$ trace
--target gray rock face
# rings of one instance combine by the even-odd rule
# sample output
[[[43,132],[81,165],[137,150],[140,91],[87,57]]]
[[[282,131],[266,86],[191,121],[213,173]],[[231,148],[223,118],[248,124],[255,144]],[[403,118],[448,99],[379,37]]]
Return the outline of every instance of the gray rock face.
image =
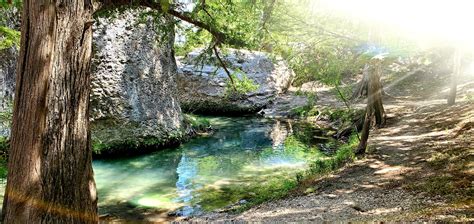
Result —
[[[94,134],[99,140],[110,142],[110,138],[117,141],[128,139],[136,140],[153,138],[160,139],[160,143],[165,143],[167,139],[180,138],[184,133],[183,119],[179,103],[175,97],[177,93],[176,78],[177,68],[172,49],[174,38],[171,18],[163,17],[157,22],[151,17],[145,17],[144,21],[139,21],[140,14],[147,11],[127,10],[114,16],[97,19],[94,31],[94,40],[95,50],[92,69],[91,115],[94,126]]]
[[[146,10],[140,9],[129,9],[118,13],[111,13],[107,17],[97,18],[94,24],[94,35],[93,39],[94,51],[94,56],[92,60],[92,84],[90,114],[91,114],[93,143],[96,150],[101,150],[127,143],[127,147],[141,145],[153,146],[159,144],[166,144],[181,139],[188,131],[186,126],[183,122],[183,118],[179,104],[175,97],[177,89],[176,83],[177,69],[172,49],[174,39],[172,19],[163,17],[157,20],[147,16],[140,18]],[[6,49],[9,51],[0,51],[0,74],[0,109],[4,109],[1,105],[5,105],[4,99],[13,99],[13,95],[16,59],[18,52],[14,49]],[[8,127],[2,128],[0,123],[0,134],[9,135]]]
[[[200,50],[189,53],[185,58],[178,58],[178,87],[180,91],[179,100],[183,109],[190,111],[194,111],[204,113],[249,113],[256,112],[266,107],[277,96],[281,93],[285,92],[290,85],[294,74],[285,61],[280,58],[273,60],[266,54],[262,52],[253,52],[245,50],[228,49],[220,55],[231,73],[242,79],[242,73],[259,86],[257,90],[249,92],[238,98],[234,98],[226,96],[226,90],[230,87],[226,84],[230,81],[226,72],[220,65],[214,56],[208,61],[204,63],[199,62]]]
[[[1,50],[0,51],[0,113],[5,115],[11,113],[12,109],[12,103],[14,95],[15,88],[15,84],[16,58],[19,53],[16,45],[11,47]],[[18,9],[12,7],[10,8],[4,8],[0,9],[0,13],[3,18],[0,18],[0,25],[7,27],[11,29],[19,30],[20,20],[20,13]],[[10,136],[10,121],[8,120],[8,116],[0,116],[0,136]],[[1,34],[0,36],[0,42],[2,39]]]
[[[14,46],[0,51],[0,113],[4,114],[0,118],[0,136],[10,136],[10,122],[8,114],[12,114],[12,105],[14,93],[15,79],[16,55],[18,55],[18,49]]]
[[[1,57],[0,64],[0,111],[7,110],[10,105],[13,99],[14,93],[15,79],[16,55],[18,55],[18,51],[16,47],[11,47],[7,49],[0,50],[0,59]]]

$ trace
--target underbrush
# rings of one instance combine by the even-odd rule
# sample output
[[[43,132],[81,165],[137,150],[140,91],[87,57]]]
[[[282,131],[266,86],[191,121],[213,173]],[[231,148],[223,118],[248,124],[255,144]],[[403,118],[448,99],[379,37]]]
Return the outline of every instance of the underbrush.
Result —
[[[355,118],[359,118],[361,111],[360,109],[355,109],[339,108],[319,107],[311,103],[307,103],[307,104],[299,107],[293,108],[290,112],[290,117],[305,118],[309,119],[315,117],[319,120],[324,120],[332,122],[343,123],[352,121]]]
[[[7,153],[9,146],[8,140],[6,137],[0,136],[0,179],[5,179],[7,175]]]
[[[3,156],[1,156],[0,159],[0,181],[5,180],[7,176],[7,161],[5,157]]]
[[[199,132],[203,131],[207,131],[211,129],[211,123],[208,118],[203,117],[194,115],[192,114],[186,114],[182,115],[184,116],[185,123],[189,124],[194,131]]]
[[[9,147],[8,139],[6,137],[2,136],[0,136],[0,154],[6,154],[7,151]]]

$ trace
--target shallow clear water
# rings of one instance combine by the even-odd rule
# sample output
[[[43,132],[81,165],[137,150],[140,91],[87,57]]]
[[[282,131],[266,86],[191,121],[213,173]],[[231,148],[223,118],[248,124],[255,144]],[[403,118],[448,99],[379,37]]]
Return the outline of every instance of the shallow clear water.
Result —
[[[157,210],[170,211],[177,210],[180,215],[187,215],[199,213],[203,208],[216,207],[201,199],[206,198],[206,192],[211,192],[221,199],[216,205],[223,206],[236,203],[235,198],[228,195],[219,189],[238,187],[243,185],[263,183],[272,178],[283,178],[303,168],[319,154],[313,150],[288,150],[284,145],[285,138],[292,132],[292,125],[288,123],[260,118],[211,118],[211,123],[216,131],[211,135],[196,138],[176,149],[165,150],[139,157],[94,161],[93,165],[99,196],[99,208],[101,213],[119,211],[125,208],[152,208]]]

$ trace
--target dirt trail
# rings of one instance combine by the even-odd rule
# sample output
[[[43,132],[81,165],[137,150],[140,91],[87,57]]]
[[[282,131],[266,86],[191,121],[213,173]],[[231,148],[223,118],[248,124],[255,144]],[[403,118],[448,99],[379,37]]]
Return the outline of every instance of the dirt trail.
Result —
[[[307,195],[297,194],[276,201],[268,202],[237,215],[225,213],[212,213],[192,219],[192,221],[245,222],[299,222],[342,221],[391,221],[402,220],[406,221],[425,220],[474,221],[474,138],[474,102],[466,100],[451,107],[446,106],[446,101],[441,99],[418,99],[407,97],[385,99],[385,107],[388,117],[386,127],[372,131],[369,142],[371,153],[365,157],[324,178],[310,181],[307,187],[315,188],[316,192]]]

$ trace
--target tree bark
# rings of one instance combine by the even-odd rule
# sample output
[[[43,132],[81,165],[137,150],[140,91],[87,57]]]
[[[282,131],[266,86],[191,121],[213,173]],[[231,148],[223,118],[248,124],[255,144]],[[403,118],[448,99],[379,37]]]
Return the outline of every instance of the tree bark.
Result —
[[[373,112],[375,116],[375,123],[378,127],[382,127],[385,123],[385,113],[383,105],[382,96],[382,85],[380,79],[381,74],[382,70],[381,66],[381,62],[379,59],[375,59],[371,66],[371,72],[369,73],[368,96],[368,98],[372,100],[371,105],[372,103]]]
[[[372,118],[372,110],[368,103],[366,110],[366,112],[363,125],[362,130],[360,141],[358,146],[355,152],[356,155],[360,155],[365,153],[366,151],[370,129]]]
[[[2,217],[5,223],[98,223],[96,191],[92,168],[92,157],[88,116],[89,115],[90,69],[92,38],[92,4],[90,0],[50,1],[23,0],[23,13],[21,49],[17,67],[17,75],[11,143],[7,182]]]
[[[453,58],[453,71],[451,77],[451,85],[450,90],[447,101],[448,105],[454,105],[455,103],[456,96],[457,92],[457,81],[459,74],[460,76],[461,62],[461,56],[459,51],[461,51],[459,49],[455,49],[454,55]]]
[[[370,64],[365,66],[368,71],[368,91],[366,111],[364,122],[363,124],[361,138],[358,146],[355,152],[357,154],[364,154],[366,151],[372,120],[373,117],[375,117],[375,122],[378,127],[384,126],[385,120],[385,113],[382,100],[382,95],[380,79],[381,67],[380,61],[378,59],[374,59]]]
[[[356,88],[352,95],[351,100],[355,100],[360,98],[365,97],[369,94],[368,93],[369,73],[368,69],[369,69],[368,65],[366,65],[363,70],[363,75],[362,79],[356,86]]]

